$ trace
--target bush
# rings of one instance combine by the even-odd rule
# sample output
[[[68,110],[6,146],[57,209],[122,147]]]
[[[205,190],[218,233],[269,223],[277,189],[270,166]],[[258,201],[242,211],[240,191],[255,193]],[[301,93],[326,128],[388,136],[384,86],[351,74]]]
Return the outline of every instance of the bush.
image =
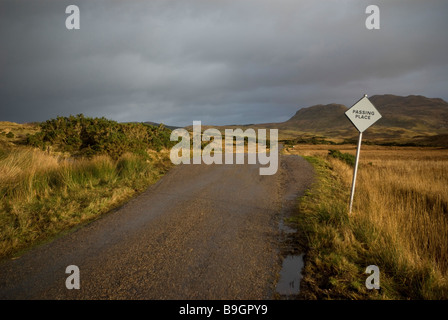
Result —
[[[14,138],[14,133],[12,132],[10,132],[6,134],[6,137],[9,138]]]
[[[55,150],[59,151],[68,152],[74,155],[78,155],[90,157],[96,155],[106,154],[115,159],[128,152],[141,154],[141,151],[149,149],[159,151],[164,148],[168,148],[175,144],[170,139],[171,130],[161,126],[157,127],[140,123],[121,123],[103,118],[91,118],[81,115],[66,117],[59,117],[52,119],[40,124],[41,131],[33,135],[27,136],[27,144],[31,145],[35,147],[43,148],[47,145],[53,146]]]
[[[356,157],[350,154],[346,153],[342,153],[338,150],[329,150],[329,155],[334,158],[338,159],[347,163],[348,165],[352,166],[356,165],[355,164]]]

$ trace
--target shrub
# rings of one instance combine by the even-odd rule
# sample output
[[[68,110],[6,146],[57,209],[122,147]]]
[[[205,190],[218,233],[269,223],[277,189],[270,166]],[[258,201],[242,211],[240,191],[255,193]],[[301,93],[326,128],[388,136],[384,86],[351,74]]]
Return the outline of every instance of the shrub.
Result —
[[[342,153],[338,150],[329,150],[329,155],[334,158],[338,159],[347,163],[348,165],[353,166],[355,165],[355,156],[352,155],[347,153]]]
[[[40,124],[41,130],[40,132],[27,137],[27,144],[37,147],[44,148],[47,144],[53,146],[55,150],[68,152],[74,155],[78,155],[90,157],[96,155],[106,154],[115,159],[128,152],[141,154],[141,151],[149,149],[159,151],[163,148],[171,147],[175,143],[170,141],[171,130],[161,126],[157,127],[140,123],[119,123],[115,121],[104,118],[91,118],[81,115],[66,117],[59,117],[52,119]]]

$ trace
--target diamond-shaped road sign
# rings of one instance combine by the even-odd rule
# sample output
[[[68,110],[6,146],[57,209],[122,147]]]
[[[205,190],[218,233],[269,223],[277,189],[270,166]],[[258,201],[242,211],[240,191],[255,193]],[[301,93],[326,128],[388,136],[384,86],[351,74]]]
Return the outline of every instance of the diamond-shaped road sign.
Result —
[[[363,132],[382,117],[378,111],[365,95],[363,98],[362,98],[349,109],[345,113],[348,118],[358,130],[359,132]]]

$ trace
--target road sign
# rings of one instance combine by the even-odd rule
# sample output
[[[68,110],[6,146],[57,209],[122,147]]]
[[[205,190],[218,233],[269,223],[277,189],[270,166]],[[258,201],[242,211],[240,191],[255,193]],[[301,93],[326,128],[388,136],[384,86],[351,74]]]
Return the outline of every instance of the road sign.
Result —
[[[382,117],[380,114],[367,97],[365,94],[363,98],[362,98],[349,109],[345,113],[348,118],[357,129],[359,132],[359,136],[356,155],[352,185],[350,197],[349,212],[350,214],[352,211],[352,207],[355,188],[356,179],[361,145],[362,137],[362,133],[368,128]]]
[[[378,111],[365,95],[363,98],[362,98],[349,109],[345,113],[346,115],[356,128],[359,132],[363,132],[382,117]]]

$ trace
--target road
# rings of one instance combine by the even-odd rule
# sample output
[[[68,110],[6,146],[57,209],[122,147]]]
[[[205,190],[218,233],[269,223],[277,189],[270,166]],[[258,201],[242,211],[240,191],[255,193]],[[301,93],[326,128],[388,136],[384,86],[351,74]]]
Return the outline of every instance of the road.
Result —
[[[157,183],[119,208],[85,226],[29,251],[18,258],[0,263],[0,299],[269,299],[273,297],[282,261],[279,251],[280,232],[279,223],[284,214],[294,206],[294,199],[303,192],[313,180],[313,169],[306,161],[297,156],[280,155],[279,169],[275,175],[259,176],[259,165],[240,164],[236,165],[181,165],[173,168]],[[67,290],[65,283],[68,276],[65,272],[68,265],[77,265],[80,271],[80,289]]]

